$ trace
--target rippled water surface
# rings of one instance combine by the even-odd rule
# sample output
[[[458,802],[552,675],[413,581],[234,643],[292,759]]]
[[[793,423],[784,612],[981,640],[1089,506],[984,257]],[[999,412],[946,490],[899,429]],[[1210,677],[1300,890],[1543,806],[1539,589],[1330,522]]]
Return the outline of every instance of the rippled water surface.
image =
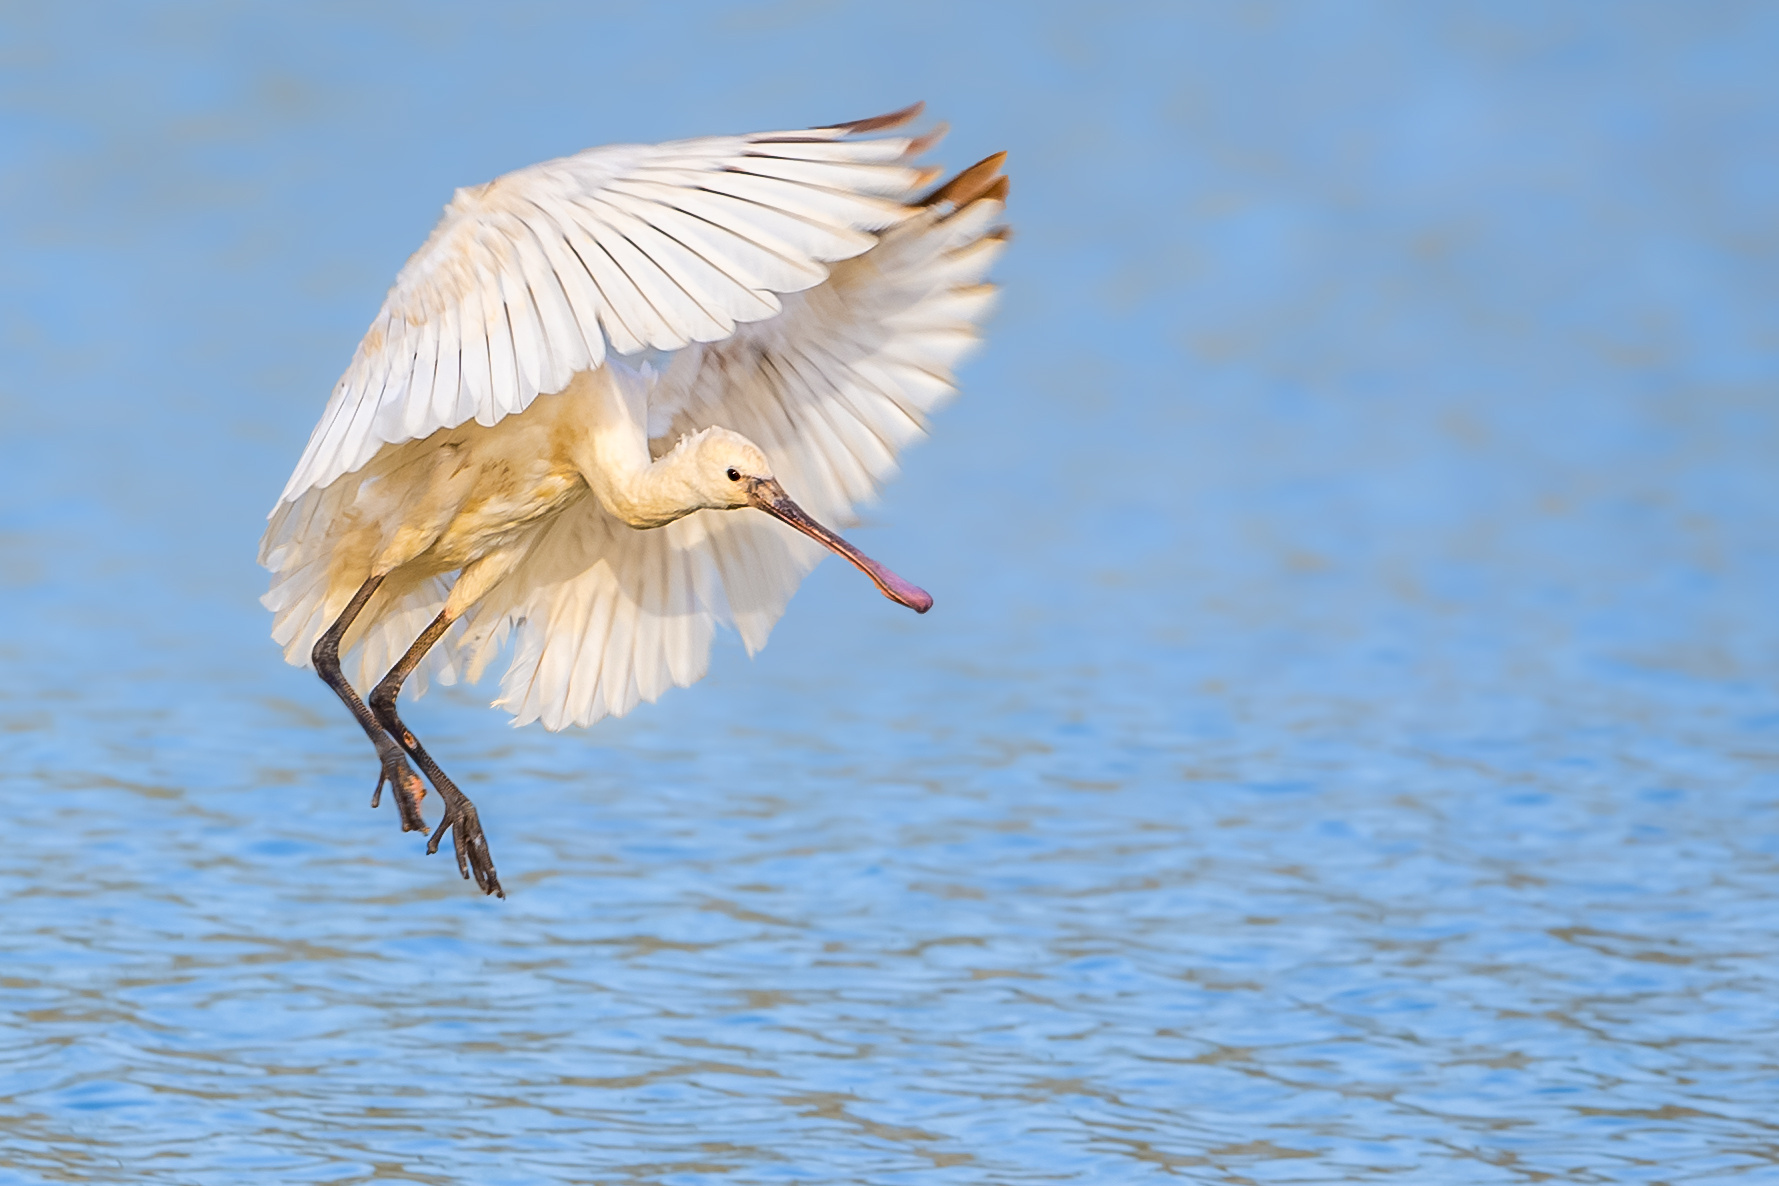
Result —
[[[898,1182],[1779,1181],[1779,159],[1779,26],[1769,5],[1179,6],[997,10],[937,4],[649,10],[638,6],[239,6],[7,8],[0,93],[0,1182]],[[1016,239],[1002,309],[955,405],[856,538],[940,599],[916,619],[831,563],[815,573],[757,661],[726,641],[702,685],[585,732],[510,731],[476,688],[429,694],[408,716],[479,803],[510,899],[483,900],[367,801],[375,770],[362,737],[317,680],[278,661],[251,558],[261,521],[380,293],[454,186],[591,143],[860,117],[919,97],[954,124],[948,163],[1011,148]]]

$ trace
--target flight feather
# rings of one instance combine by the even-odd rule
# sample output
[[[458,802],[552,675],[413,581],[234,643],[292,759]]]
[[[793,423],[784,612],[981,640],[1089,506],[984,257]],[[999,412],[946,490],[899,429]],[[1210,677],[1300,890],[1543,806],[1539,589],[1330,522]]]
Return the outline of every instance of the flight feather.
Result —
[[[564,387],[576,372],[599,366],[608,355],[671,350],[728,337],[736,326],[776,316],[781,296],[821,283],[830,264],[870,250],[877,232],[911,215],[906,200],[929,176],[903,159],[916,141],[901,136],[849,141],[850,125],[805,130],[602,147],[517,170],[483,185],[459,189],[428,239],[403,267],[335,390],[280,499],[287,503],[365,465],[382,448],[474,420],[487,426]]]

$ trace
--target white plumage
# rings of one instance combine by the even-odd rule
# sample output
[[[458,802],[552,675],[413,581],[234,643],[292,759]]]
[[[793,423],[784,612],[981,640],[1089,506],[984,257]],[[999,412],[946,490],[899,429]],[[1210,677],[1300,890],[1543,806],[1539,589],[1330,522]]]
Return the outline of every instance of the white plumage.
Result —
[[[474,678],[510,638],[513,652],[497,705],[551,730],[620,713],[703,676],[716,627],[732,625],[755,652],[826,543],[855,559],[889,596],[924,610],[902,581],[773,505],[788,492],[817,520],[846,522],[894,471],[898,450],[922,433],[993,298],[985,275],[1005,239],[998,154],[921,198],[935,172],[910,162],[936,138],[858,137],[911,119],[918,108],[879,119],[800,131],[592,149],[457,191],[435,230],[402,270],[335,390],[271,516],[259,558],[273,573],[274,636],[294,664],[321,657],[329,635],[366,686],[430,630],[414,658],[440,679]],[[748,505],[772,514],[729,514]]]
[[[459,189],[432,234],[402,270],[340,382],[280,499],[284,503],[364,466],[378,450],[474,419],[486,427],[525,407],[540,393],[560,391],[576,371],[599,367],[610,352],[669,351],[730,336],[737,324],[767,319],[780,311],[779,294],[802,291],[827,279],[825,264],[865,253],[878,242],[872,233],[908,217],[904,203],[928,173],[901,162],[913,140],[847,140],[848,126],[797,132],[604,147],[514,171],[484,185]]]

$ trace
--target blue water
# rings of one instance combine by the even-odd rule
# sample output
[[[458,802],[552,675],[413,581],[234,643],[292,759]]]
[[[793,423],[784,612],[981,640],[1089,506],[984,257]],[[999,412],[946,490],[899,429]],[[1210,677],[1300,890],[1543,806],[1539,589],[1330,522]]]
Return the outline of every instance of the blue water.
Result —
[[[1127,1182],[1779,1182],[1779,92],[1779,12],[1761,4],[964,6],[231,5],[13,5],[0,20],[0,1183]],[[945,162],[1009,148],[1014,187],[1003,306],[955,404],[855,539],[939,598],[925,619],[896,609],[838,564],[817,571],[758,660],[725,641],[704,683],[586,732],[510,731],[477,688],[429,694],[408,717],[479,804],[509,900],[485,900],[367,800],[376,771],[363,737],[315,677],[280,663],[252,558],[263,518],[389,280],[455,186],[586,145],[864,117],[924,97],[953,127]]]

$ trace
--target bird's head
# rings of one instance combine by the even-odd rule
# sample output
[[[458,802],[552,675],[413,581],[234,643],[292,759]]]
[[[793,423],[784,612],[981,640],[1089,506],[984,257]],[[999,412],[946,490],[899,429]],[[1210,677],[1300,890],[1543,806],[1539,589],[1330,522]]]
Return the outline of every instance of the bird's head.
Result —
[[[738,509],[752,505],[751,492],[753,482],[774,481],[772,468],[763,451],[740,433],[714,426],[696,435],[688,443],[690,481],[704,506],[714,509]]]
[[[690,482],[705,507],[713,509],[753,508],[766,512],[842,556],[867,575],[885,596],[922,614],[934,604],[931,596],[857,550],[840,536],[816,521],[791,500],[775,477],[762,449],[737,432],[713,426],[685,442]]]

